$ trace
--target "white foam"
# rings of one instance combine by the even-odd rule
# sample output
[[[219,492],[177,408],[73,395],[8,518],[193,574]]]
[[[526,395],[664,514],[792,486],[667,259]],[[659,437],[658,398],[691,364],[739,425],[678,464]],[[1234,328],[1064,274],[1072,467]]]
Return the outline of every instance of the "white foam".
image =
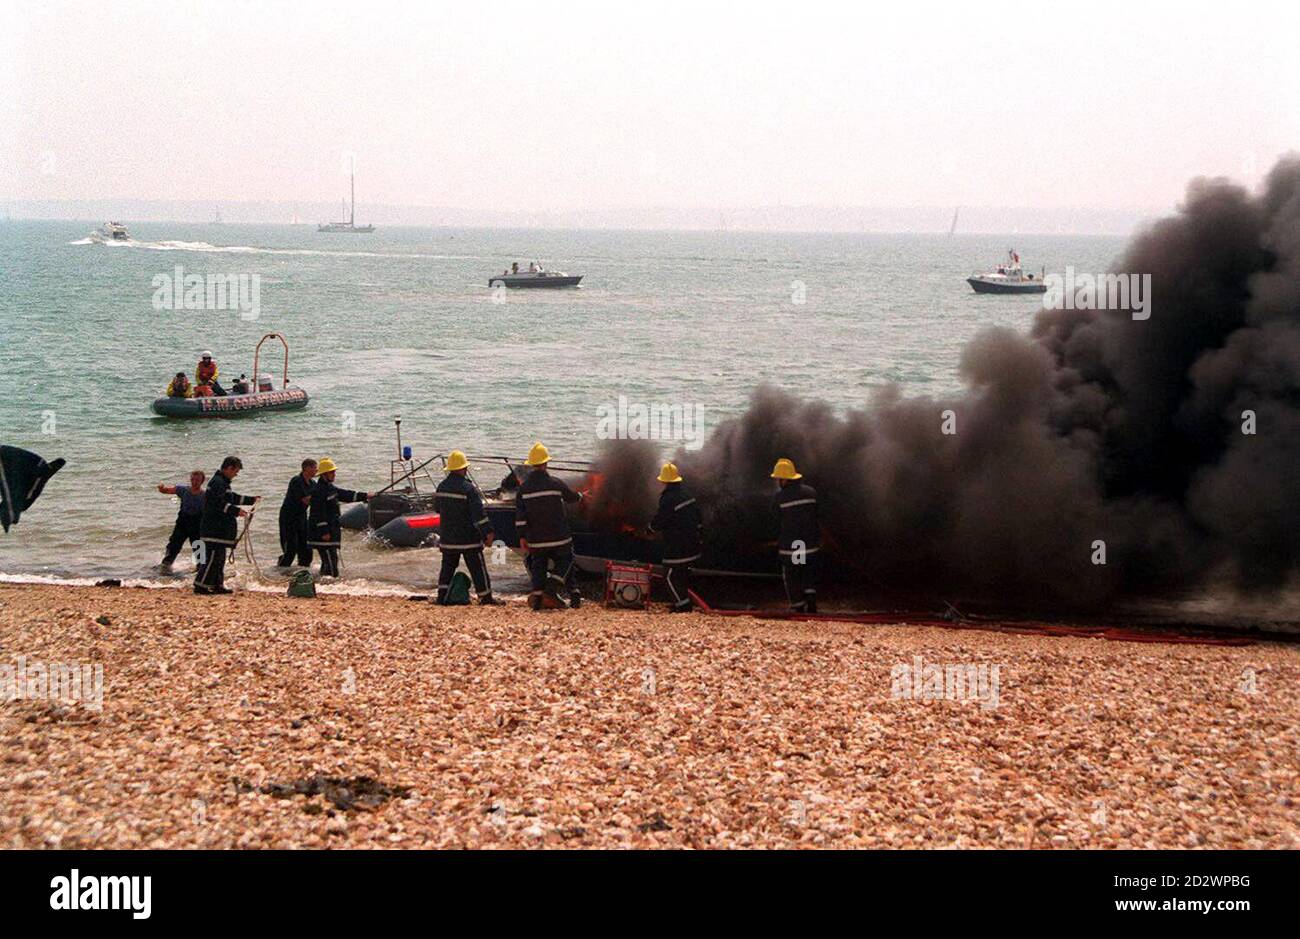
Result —
[[[158,251],[184,251],[202,253],[271,254],[275,255],[404,259],[449,260],[487,260],[487,257],[417,253],[358,251],[333,251],[304,248],[281,248],[240,245],[216,245],[200,241],[195,242],[175,240],[150,242],[131,239],[123,240],[105,239],[94,235],[67,243],[74,246],[89,245],[99,245],[119,247],[130,247]]]

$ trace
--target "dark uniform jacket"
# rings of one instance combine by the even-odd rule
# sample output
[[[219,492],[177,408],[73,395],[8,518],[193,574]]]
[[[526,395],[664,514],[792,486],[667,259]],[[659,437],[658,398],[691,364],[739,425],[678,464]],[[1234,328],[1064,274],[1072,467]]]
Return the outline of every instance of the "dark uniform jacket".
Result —
[[[221,472],[216,472],[208,483],[200,525],[200,534],[202,538],[213,541],[233,545],[237,537],[238,527],[237,517],[241,506],[248,506],[254,504],[254,498],[250,496],[242,496],[231,489],[231,481]]]
[[[518,537],[527,541],[529,548],[563,547],[573,543],[564,505],[579,502],[582,497],[561,480],[550,475],[545,469],[538,468],[533,470],[520,487],[516,497],[516,530]]]
[[[491,530],[481,494],[473,482],[466,476],[451,472],[436,488],[435,507],[440,516],[439,527],[439,548],[451,550],[467,550],[482,547],[485,537]]]
[[[316,485],[315,480],[307,481],[300,472],[290,480],[280,511],[280,520],[285,521],[291,521],[305,524],[308,514],[308,506],[304,500],[309,498]]]
[[[310,537],[317,542],[324,542],[323,535],[328,534],[330,544],[339,545],[341,538],[339,502],[349,503],[367,500],[367,494],[341,488],[326,480],[318,479],[312,488],[309,512]]]
[[[60,458],[48,463],[38,455],[30,451],[10,446],[0,446],[0,523],[5,531],[18,522],[20,515],[35,502],[49,478],[65,465],[65,460]]]
[[[673,483],[665,486],[661,494],[657,512],[650,524],[651,531],[662,533],[664,542],[663,564],[685,563],[697,560],[701,553],[701,538],[702,516],[696,500],[681,483]]]
[[[796,481],[780,489],[776,495],[775,502],[779,515],[779,531],[778,548],[781,555],[788,556],[794,553],[796,542],[801,542],[805,553],[812,554],[820,548],[820,528],[818,520],[816,491],[809,485]]]

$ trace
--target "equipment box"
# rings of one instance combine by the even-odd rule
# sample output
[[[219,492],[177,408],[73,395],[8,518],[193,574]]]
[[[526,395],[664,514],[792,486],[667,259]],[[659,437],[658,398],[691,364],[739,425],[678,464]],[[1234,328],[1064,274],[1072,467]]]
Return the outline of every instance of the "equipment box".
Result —
[[[605,567],[605,585],[604,602],[606,606],[629,609],[644,609],[650,597],[652,571],[649,565],[618,563],[607,561]]]

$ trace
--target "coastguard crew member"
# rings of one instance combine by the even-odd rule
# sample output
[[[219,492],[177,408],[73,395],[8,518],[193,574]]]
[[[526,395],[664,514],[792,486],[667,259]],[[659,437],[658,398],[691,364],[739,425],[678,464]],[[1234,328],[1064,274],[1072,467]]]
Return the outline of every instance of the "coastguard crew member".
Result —
[[[173,379],[166,388],[165,395],[170,398],[192,398],[194,395],[194,390],[189,381],[185,372],[182,371],[177,373]]]
[[[228,594],[234,592],[224,586],[224,574],[227,551],[235,545],[238,533],[237,518],[248,514],[241,506],[255,505],[261,498],[240,495],[230,488],[232,482],[242,469],[242,463],[237,457],[229,456],[223,460],[220,470],[208,484],[200,525],[202,562],[196,572],[194,590],[195,594]]]
[[[339,502],[367,502],[370,497],[368,493],[343,489],[334,485],[337,466],[329,457],[319,462],[319,477],[311,493],[309,508],[310,545],[318,549],[321,561],[319,576],[339,577],[339,551],[341,547],[341,532]]]
[[[779,532],[778,547],[782,565],[783,580],[791,608],[795,612],[816,613],[817,556],[820,549],[820,529],[818,520],[816,492],[812,487],[799,481],[803,478],[791,460],[783,458],[777,460],[770,478],[778,480],[779,486],[775,499],[779,517]]]
[[[493,597],[483,549],[493,543],[494,533],[484,507],[482,495],[468,475],[469,464],[463,451],[455,450],[450,453],[446,466],[447,476],[436,489],[435,506],[440,518],[438,547],[442,557],[435,603],[446,604],[453,577],[463,557],[481,605],[505,605]]]
[[[692,602],[688,592],[691,566],[701,557],[701,538],[702,516],[696,500],[683,484],[683,479],[674,463],[669,462],[664,464],[657,479],[663,486],[656,514],[649,526],[650,531],[662,534],[664,547],[663,565],[665,569],[665,580],[672,598],[672,612],[691,612]]]
[[[277,562],[278,567],[288,567],[296,563],[303,568],[311,565],[311,547],[309,543],[308,510],[318,463],[311,458],[302,460],[301,471],[290,480],[279,513],[279,533],[282,553]]]
[[[177,495],[180,503],[175,524],[167,544],[160,568],[164,573],[170,572],[182,546],[188,546],[192,551],[196,551],[200,541],[200,528],[205,496],[203,484],[207,476],[202,470],[193,470],[190,475],[188,482],[171,485],[160,483],[157,488],[160,493]]]
[[[214,395],[224,396],[227,394],[217,380],[219,371],[210,351],[205,350],[201,354],[201,358],[195,370],[195,384],[201,386],[210,386]]]
[[[544,592],[549,592],[558,599],[561,587],[569,592],[569,607],[577,609],[581,604],[581,596],[573,579],[573,557],[572,539],[564,505],[579,502],[582,495],[548,472],[549,452],[539,441],[531,449],[525,464],[533,469],[516,494],[516,527],[521,547],[526,553],[526,563],[531,579],[531,591],[527,602],[534,611],[542,609]]]

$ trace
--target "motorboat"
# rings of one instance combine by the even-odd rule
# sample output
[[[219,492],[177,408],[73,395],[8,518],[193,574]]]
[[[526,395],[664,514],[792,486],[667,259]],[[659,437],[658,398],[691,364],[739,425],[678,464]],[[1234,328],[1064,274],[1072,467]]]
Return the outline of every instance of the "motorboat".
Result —
[[[128,241],[132,239],[125,226],[121,222],[110,221],[104,223],[100,228],[92,232],[91,238],[100,241]]]
[[[520,270],[517,261],[510,269],[489,279],[489,287],[524,288],[553,288],[578,286],[584,275],[571,275],[561,271],[549,271],[536,262],[531,262],[527,270]]]
[[[1022,268],[1019,256],[1013,249],[1008,251],[1008,260],[991,272],[974,274],[966,281],[978,293],[1021,294],[1045,293],[1047,289],[1044,276],[1035,277],[1033,273],[1026,274]]]

